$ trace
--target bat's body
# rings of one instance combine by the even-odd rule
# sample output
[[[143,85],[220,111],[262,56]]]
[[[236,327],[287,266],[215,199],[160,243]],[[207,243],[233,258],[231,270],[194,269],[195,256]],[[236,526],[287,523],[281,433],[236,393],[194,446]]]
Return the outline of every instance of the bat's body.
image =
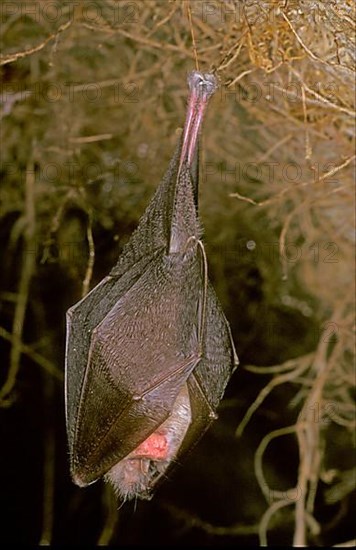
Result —
[[[67,316],[66,389],[66,413],[72,477],[76,484],[85,486],[103,476],[112,483],[123,498],[150,498],[151,491],[172,463],[182,456],[205,431],[216,416],[215,411],[237,361],[229,327],[213,290],[208,281],[205,252],[200,239],[201,232],[197,213],[198,179],[197,137],[208,99],[216,89],[215,77],[194,72],[188,77],[191,92],[184,132],[167,172],[139,224],[111,273],[84,298],[69,310]]]

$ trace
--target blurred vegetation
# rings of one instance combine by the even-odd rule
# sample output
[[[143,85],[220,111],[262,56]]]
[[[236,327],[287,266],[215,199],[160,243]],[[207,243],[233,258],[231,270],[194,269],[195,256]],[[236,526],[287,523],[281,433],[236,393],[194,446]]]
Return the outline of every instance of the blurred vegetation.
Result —
[[[355,14],[352,0],[212,0],[167,0],[123,1],[103,0],[95,2],[7,2],[1,4],[1,176],[0,231],[2,242],[0,299],[2,476],[5,540],[13,542],[74,542],[130,544],[304,544],[337,544],[353,538],[354,470],[354,237],[354,96]],[[120,510],[108,489],[99,484],[81,491],[69,481],[63,407],[63,371],[66,309],[107,274],[136,225],[165,170],[184,119],[187,92],[186,75],[198,62],[201,71],[215,71],[221,87],[211,102],[202,140],[201,217],[204,228],[210,275],[231,324],[241,365],[230,383],[216,423],[189,458],[149,503],[138,503],[134,513],[128,504]]]

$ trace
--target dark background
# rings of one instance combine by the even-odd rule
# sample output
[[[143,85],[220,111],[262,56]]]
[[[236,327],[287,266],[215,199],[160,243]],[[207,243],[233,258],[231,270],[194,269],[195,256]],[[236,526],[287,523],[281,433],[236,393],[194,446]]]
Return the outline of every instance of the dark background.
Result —
[[[0,255],[1,429],[1,543],[72,543],[132,545],[255,545],[263,541],[264,515],[275,502],[285,500],[287,505],[271,515],[267,530],[269,544],[292,544],[303,499],[314,522],[303,520],[306,544],[326,545],[353,539],[354,480],[353,339],[354,300],[353,127],[352,11],[350,2],[302,2],[165,1],[105,2],[9,2],[1,4],[2,88]],[[203,127],[200,206],[211,279],[231,326],[241,364],[229,384],[216,422],[186,460],[180,464],[151,501],[120,504],[102,482],[81,490],[70,481],[64,417],[63,375],[66,309],[81,298],[85,276],[90,275],[90,289],[110,271],[165,171],[185,116],[186,74],[195,67],[192,28],[201,71],[216,71],[221,85],[212,101]],[[264,484],[261,489],[256,477],[255,455],[264,437],[272,431],[295,425],[302,427],[304,420],[311,436],[304,447],[294,433],[273,438],[263,457]],[[274,379],[275,385],[238,438],[235,432],[257,395]],[[92,235],[96,258],[92,274],[88,263]]]

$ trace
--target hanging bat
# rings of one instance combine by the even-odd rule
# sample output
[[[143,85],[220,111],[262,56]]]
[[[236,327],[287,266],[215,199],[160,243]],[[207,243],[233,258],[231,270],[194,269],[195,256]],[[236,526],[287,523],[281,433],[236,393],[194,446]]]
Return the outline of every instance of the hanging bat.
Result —
[[[194,72],[187,77],[190,90],[185,127],[165,176],[114,268],[93,290],[67,311],[66,376],[65,383],[66,421],[70,455],[70,468],[73,481],[82,488],[102,477],[111,482],[122,499],[150,499],[154,488],[166,475],[168,468],[183,456],[203,434],[216,416],[215,412],[230,377],[238,363],[228,323],[208,279],[206,258],[197,211],[199,170],[198,153],[198,135],[209,98],[218,87],[214,75]]]

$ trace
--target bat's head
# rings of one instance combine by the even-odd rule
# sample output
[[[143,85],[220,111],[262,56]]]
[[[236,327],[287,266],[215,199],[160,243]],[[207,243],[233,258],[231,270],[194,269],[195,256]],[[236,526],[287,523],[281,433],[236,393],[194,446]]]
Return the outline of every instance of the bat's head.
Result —
[[[112,484],[116,493],[124,500],[129,500],[133,498],[139,498],[148,500],[152,498],[152,491],[176,457],[187,432],[192,419],[189,392],[185,383],[176,399],[172,412],[165,422],[126,457],[113,466],[103,478]]]

